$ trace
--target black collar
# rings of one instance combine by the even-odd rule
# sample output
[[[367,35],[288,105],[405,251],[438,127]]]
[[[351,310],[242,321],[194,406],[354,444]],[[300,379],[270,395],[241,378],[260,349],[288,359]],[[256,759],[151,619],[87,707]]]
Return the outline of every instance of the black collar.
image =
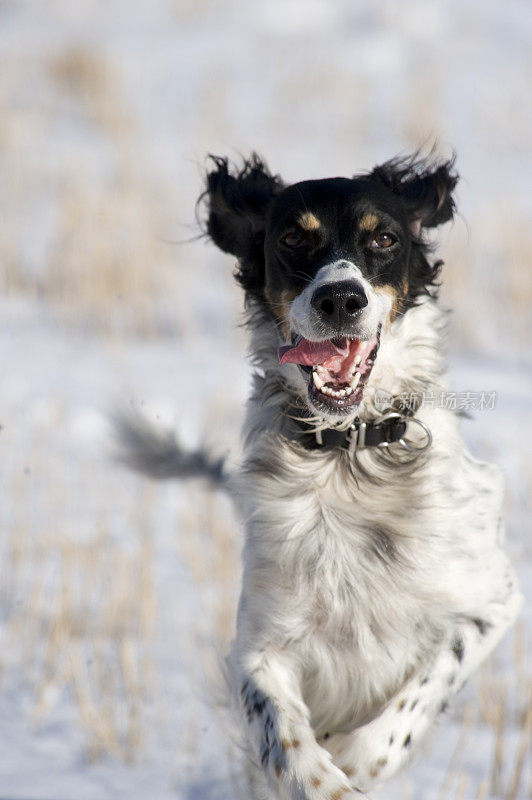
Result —
[[[327,450],[340,449],[349,450],[370,447],[384,446],[402,440],[406,430],[408,419],[404,416],[393,412],[382,416],[379,420],[371,423],[361,422],[357,418],[347,430],[340,430],[333,428],[316,431],[312,423],[304,420],[297,420],[298,432],[297,440],[307,449],[320,449]]]

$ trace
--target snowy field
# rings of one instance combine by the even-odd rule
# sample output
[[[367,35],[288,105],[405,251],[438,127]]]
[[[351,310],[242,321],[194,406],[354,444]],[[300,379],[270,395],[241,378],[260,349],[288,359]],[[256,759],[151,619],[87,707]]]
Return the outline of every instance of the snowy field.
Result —
[[[286,180],[353,173],[437,139],[441,153],[457,152],[459,217],[439,235],[445,264],[443,301],[454,308],[449,354],[455,390],[497,392],[494,409],[474,411],[463,432],[475,455],[498,462],[506,474],[508,540],[527,595],[532,581],[532,544],[529,539],[531,403],[530,309],[532,305],[532,158],[532,6],[528,0],[401,0],[228,0],[148,0],[124,1],[6,0],[0,4],[0,333],[1,371],[0,414],[0,800],[230,800],[243,797],[238,763],[216,706],[217,661],[232,637],[239,578],[240,533],[227,500],[200,485],[155,484],[127,472],[114,463],[109,411],[130,402],[177,429],[187,445],[206,441],[222,454],[235,444],[249,380],[240,295],[231,278],[232,260],[197,238],[195,208],[207,152],[233,156],[257,149]],[[529,595],[521,622],[456,702],[412,767],[373,797],[377,800],[523,800],[532,794],[532,599]]]

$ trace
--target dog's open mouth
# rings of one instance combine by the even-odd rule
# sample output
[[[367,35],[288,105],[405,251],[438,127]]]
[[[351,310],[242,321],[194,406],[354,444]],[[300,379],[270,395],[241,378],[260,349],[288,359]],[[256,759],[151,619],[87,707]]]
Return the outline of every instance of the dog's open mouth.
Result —
[[[308,376],[309,388],[309,398],[316,409],[341,414],[348,413],[352,407],[360,404],[365,386],[374,365],[379,345],[380,328],[375,337],[366,341],[355,338],[344,337],[320,342],[315,342],[299,337],[292,344],[279,348],[279,360],[281,364],[288,363],[298,364],[304,373]]]

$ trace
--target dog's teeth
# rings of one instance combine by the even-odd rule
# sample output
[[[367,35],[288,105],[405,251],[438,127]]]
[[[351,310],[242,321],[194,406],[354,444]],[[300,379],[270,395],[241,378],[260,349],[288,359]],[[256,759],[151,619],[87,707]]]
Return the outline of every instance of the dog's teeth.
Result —
[[[319,391],[323,394],[338,399],[348,396],[353,393],[353,388],[350,386],[337,390],[332,389],[331,386],[323,385],[319,387]]]
[[[314,371],[313,374],[313,380],[314,384],[319,391],[324,385],[324,382],[321,377],[319,377],[318,373]]]
[[[356,372],[353,378],[350,382],[349,385],[353,390],[356,389],[361,377],[361,373],[360,372]]]

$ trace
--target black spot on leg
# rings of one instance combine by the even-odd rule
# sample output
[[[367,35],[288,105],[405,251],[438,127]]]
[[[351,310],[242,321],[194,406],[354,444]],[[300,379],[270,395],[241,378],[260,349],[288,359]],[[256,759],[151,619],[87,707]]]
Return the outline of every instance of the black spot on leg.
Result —
[[[462,638],[458,634],[454,639],[451,646],[452,651],[458,662],[461,663],[463,659],[464,655],[464,643]]]
[[[403,700],[400,700],[397,706],[398,711],[402,711],[404,708],[407,702],[407,700],[405,699],[401,699]]]
[[[261,762],[263,769],[266,769],[269,761],[270,753],[270,749],[269,745],[264,741],[261,746],[260,757]]]
[[[421,684],[419,685],[423,686],[429,683],[429,677],[427,676],[421,680]]]
[[[448,679],[448,681],[447,681],[449,686],[453,686],[453,683],[454,685],[456,679],[456,675],[455,674],[451,674]]]
[[[249,681],[245,681],[242,686],[241,693],[243,705],[249,723],[256,716],[260,717],[264,711],[267,698],[261,691],[253,687]]]
[[[417,697],[412,703],[410,706],[410,711],[413,711],[417,705],[419,701],[419,700]]]
[[[479,632],[483,637],[487,632],[492,625],[488,622],[479,618],[474,618],[472,621],[477,628]]]
[[[264,740],[268,746],[272,745],[274,741],[274,727],[273,722],[270,715],[268,713],[265,719],[263,725]]]
[[[412,737],[410,732],[406,737],[403,743],[403,748],[407,748],[406,749],[410,747],[412,742]]]
[[[393,733],[392,733],[389,738],[389,746],[392,746],[394,742],[395,738]]]
[[[449,708],[449,704],[447,700],[443,700],[438,710],[439,715],[440,714],[445,713],[448,709]]]

